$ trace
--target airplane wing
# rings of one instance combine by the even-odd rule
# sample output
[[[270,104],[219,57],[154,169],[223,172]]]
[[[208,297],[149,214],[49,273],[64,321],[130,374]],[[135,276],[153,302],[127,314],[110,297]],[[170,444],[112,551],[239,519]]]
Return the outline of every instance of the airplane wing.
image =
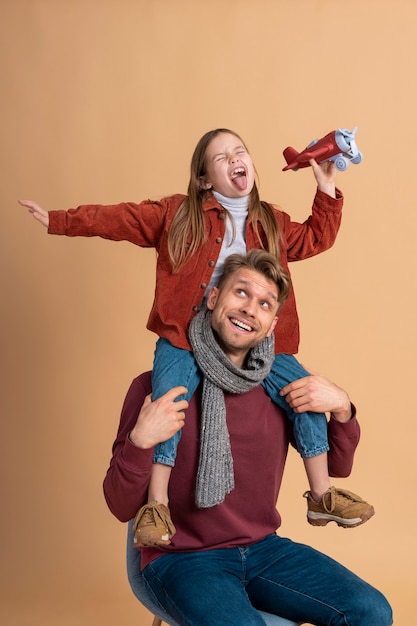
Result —
[[[330,151],[328,146],[324,146],[316,149],[315,150],[313,146],[310,150],[300,153],[298,160],[299,162],[308,161],[311,159],[314,159],[318,161],[321,157],[325,157]]]

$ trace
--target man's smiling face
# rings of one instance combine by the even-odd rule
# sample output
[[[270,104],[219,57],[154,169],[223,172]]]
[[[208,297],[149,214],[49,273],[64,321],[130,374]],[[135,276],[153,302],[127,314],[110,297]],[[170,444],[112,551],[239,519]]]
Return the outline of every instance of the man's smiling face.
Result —
[[[218,341],[225,353],[234,364],[242,369],[248,351],[272,333],[277,322],[278,302],[278,286],[259,272],[246,268],[240,268],[226,279],[220,288],[214,287],[209,294],[207,305],[212,312],[212,328],[216,333]]]
[[[201,177],[200,184],[203,189],[212,189],[227,197],[244,197],[250,194],[254,184],[255,176],[255,172],[252,160],[247,150],[240,139],[229,133],[220,133],[211,141],[207,148],[205,160],[205,175]]]

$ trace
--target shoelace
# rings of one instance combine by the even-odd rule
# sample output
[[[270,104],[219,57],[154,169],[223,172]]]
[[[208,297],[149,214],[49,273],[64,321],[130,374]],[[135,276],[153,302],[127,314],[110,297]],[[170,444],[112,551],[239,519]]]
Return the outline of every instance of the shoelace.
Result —
[[[161,520],[171,537],[175,532],[175,528],[167,512],[156,502],[150,502],[142,507],[137,514],[133,527],[133,534],[135,534],[140,523],[147,526],[151,525],[153,526],[157,526],[157,517]]]
[[[327,492],[330,496],[330,509],[326,503],[326,498],[323,498],[323,505],[326,511],[330,513],[334,510],[336,503],[336,498],[339,496],[345,500],[349,500],[353,502],[364,502],[363,500],[351,492],[347,490],[336,488],[332,486],[328,492]]]

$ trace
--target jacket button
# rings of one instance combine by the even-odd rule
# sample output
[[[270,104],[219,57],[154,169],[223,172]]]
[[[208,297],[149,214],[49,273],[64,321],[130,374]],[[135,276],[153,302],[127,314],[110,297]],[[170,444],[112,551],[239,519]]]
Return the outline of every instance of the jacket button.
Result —
[[[224,213],[220,213],[218,217],[220,218],[218,219],[224,220],[225,218]]]
[[[198,312],[199,309],[198,306],[194,305],[192,308],[192,309],[194,312]]]
[[[207,285],[206,283],[202,283],[201,286],[202,289],[204,289],[208,286]]]
[[[222,242],[222,238],[221,237],[217,237],[216,239],[216,243],[220,243]]]
[[[208,262],[209,267],[213,267],[215,265],[215,261],[211,260]]]

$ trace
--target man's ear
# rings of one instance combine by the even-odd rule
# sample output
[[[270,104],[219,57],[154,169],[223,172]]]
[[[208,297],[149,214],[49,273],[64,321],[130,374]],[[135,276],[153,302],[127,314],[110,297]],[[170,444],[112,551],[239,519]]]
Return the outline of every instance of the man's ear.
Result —
[[[212,184],[203,176],[200,176],[199,179],[200,188],[204,190],[208,190],[212,188]]]
[[[207,307],[209,310],[213,310],[217,301],[218,294],[219,290],[217,287],[212,287],[207,299]]]
[[[266,336],[269,337],[273,332],[275,328],[278,321],[278,316],[276,316],[273,321],[268,332]]]

